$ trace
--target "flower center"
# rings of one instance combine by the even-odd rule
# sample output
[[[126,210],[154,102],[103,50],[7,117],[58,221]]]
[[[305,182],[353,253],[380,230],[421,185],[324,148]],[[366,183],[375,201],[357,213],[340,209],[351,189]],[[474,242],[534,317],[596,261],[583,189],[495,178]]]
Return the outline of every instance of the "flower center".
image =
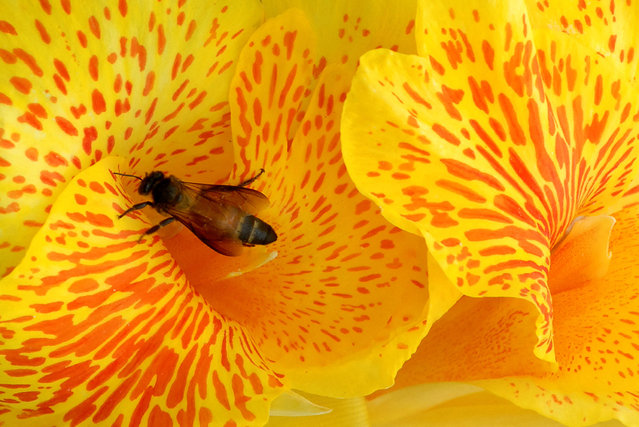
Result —
[[[256,269],[271,261],[277,256],[277,252],[267,247],[258,246],[245,249],[241,255],[236,257],[230,257],[219,254],[202,242],[192,233],[188,229],[184,228],[175,235],[165,240],[164,244],[187,277],[190,284],[206,301],[214,310],[230,319],[243,323],[250,314],[246,302],[256,297],[253,291],[259,285],[254,283],[252,289],[250,285],[244,287],[246,281],[250,282],[250,279],[242,280],[243,275]]]
[[[609,242],[612,228],[616,220],[612,216],[600,215],[602,216],[581,217],[574,220],[565,237],[552,249],[551,258],[551,265],[548,279],[548,283],[552,294],[555,294],[583,286],[590,281],[603,277],[608,270],[611,258],[611,254],[609,250]]]

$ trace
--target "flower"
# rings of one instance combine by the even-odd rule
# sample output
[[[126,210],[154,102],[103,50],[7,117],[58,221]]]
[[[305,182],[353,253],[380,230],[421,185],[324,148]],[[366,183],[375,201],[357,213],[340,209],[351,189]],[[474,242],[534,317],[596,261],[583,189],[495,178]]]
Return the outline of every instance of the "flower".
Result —
[[[414,52],[413,29],[414,3],[389,14],[385,8],[302,2],[299,9],[287,11],[288,3],[250,1],[155,3],[143,11],[122,0],[103,6],[25,2],[10,9],[0,23],[5,38],[0,96],[3,154],[0,192],[11,201],[2,211],[4,277],[0,283],[2,301],[0,363],[0,420],[8,422],[65,423],[242,425],[265,423],[272,399],[292,388],[334,396],[364,395],[389,384],[424,335],[426,287],[425,246],[420,239],[387,223],[372,203],[357,192],[342,162],[339,136],[341,107],[360,53],[379,45]],[[267,172],[251,186],[269,196],[272,205],[260,214],[279,234],[278,242],[231,259],[214,253],[186,230],[150,236],[138,245],[137,237],[157,221],[151,209],[117,220],[117,216],[133,203],[136,181],[111,172],[143,174],[156,168],[192,181],[239,183],[263,167]]]
[[[613,4],[607,9],[583,4],[511,2],[486,7],[483,3],[420,1],[416,22],[418,56],[376,49],[364,55],[344,108],[342,127],[345,164],[359,189],[374,201],[393,224],[424,237],[440,274],[429,268],[431,299],[439,292],[451,296],[438,310],[444,313],[398,376],[396,388],[427,382],[468,381],[560,422],[575,425],[614,419],[635,425],[639,419],[639,408],[635,389],[639,348],[636,344],[639,283],[636,279],[637,153],[637,86],[634,80],[636,61],[630,35],[637,6]]]

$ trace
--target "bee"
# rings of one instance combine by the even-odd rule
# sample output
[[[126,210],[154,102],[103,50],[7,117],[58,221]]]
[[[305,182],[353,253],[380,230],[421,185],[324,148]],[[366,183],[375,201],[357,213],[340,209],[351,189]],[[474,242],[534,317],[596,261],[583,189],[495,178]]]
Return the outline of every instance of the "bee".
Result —
[[[136,210],[151,206],[160,213],[170,216],[148,230],[138,240],[177,220],[191,230],[200,240],[219,253],[228,256],[238,256],[244,246],[267,245],[277,240],[277,235],[271,226],[254,215],[269,204],[268,198],[260,192],[246,187],[264,172],[263,168],[257,175],[235,186],[231,185],[215,185],[185,182],[173,176],[166,176],[162,171],[152,171],[143,178],[133,175],[118,173],[113,174],[135,178],[141,181],[137,191],[142,195],[151,195],[152,200],[139,203],[129,208],[118,216],[121,218]]]

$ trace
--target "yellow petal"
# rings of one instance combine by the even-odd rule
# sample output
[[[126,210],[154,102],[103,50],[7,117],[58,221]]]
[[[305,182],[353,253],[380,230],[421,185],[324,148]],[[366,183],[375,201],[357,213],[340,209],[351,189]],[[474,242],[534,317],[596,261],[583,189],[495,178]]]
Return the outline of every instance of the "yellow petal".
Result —
[[[233,117],[238,143],[237,179],[262,167],[268,172],[253,185],[270,198],[271,206],[260,214],[278,233],[278,240],[264,249],[258,267],[221,273],[214,266],[202,268],[198,288],[221,313],[249,327],[261,349],[277,371],[285,375],[282,381],[289,387],[317,394],[336,396],[360,396],[390,385],[397,370],[414,350],[425,332],[420,327],[426,316],[425,306],[428,299],[425,244],[420,238],[401,231],[384,220],[371,202],[359,194],[350,180],[342,160],[339,135],[341,107],[350,83],[347,66],[329,65],[313,84],[314,90],[306,94],[308,83],[313,79],[314,33],[300,11],[292,10],[268,21],[251,39],[242,55],[231,91],[234,102]],[[181,250],[175,253],[181,264],[197,262],[201,250],[194,247],[191,252]],[[281,89],[289,80],[290,90]],[[221,278],[212,285],[211,278]]]
[[[137,221],[129,218],[117,219],[117,213],[126,203],[110,172],[125,165],[110,157],[81,172],[60,194],[45,223],[34,239],[23,261],[0,284],[2,346],[0,350],[0,391],[3,396],[0,421],[12,426],[17,418],[28,418],[32,424],[43,425],[78,424],[167,425],[172,420],[188,424],[263,423],[267,420],[269,402],[279,391],[281,383],[267,367],[248,331],[239,324],[216,313],[189,285],[184,274],[156,237],[143,244],[136,243]]]
[[[583,249],[589,256],[609,256],[607,240],[612,222],[608,216],[576,221],[568,237],[559,244],[558,252],[566,252],[561,256],[553,255],[553,263],[568,262],[566,267],[558,266],[551,269],[551,285],[553,289],[553,319],[556,366],[543,363],[533,357],[529,350],[535,343],[531,332],[534,315],[533,306],[517,299],[462,299],[441,319],[435,324],[414,355],[398,373],[396,388],[434,381],[471,381],[525,408],[533,409],[543,415],[569,425],[583,425],[615,419],[634,425],[639,418],[634,388],[639,348],[636,344],[639,287],[635,279],[638,246],[635,239],[639,206],[616,213],[617,222],[612,230],[610,245],[612,256],[608,270],[602,276],[600,268],[592,269],[588,275],[576,270],[581,266],[588,269],[586,260],[566,260],[569,251],[574,257],[594,239],[596,247]],[[577,279],[561,286],[569,276],[569,270]],[[607,263],[593,258],[592,263],[597,266]],[[554,282],[553,273],[563,276]]]
[[[499,7],[487,8],[467,2],[442,3],[421,1],[417,21],[418,48],[423,58],[378,50],[364,55],[345,106],[342,128],[345,162],[359,189],[382,207],[384,215],[399,227],[424,236],[432,254],[448,277],[465,295],[524,298],[535,305],[540,314],[536,324],[538,339],[535,355],[552,362],[552,309],[547,280],[551,249],[578,213],[602,213],[615,196],[630,188],[637,148],[631,131],[636,108],[629,103],[637,97],[636,88],[617,78],[615,66],[594,58],[574,41],[562,39],[537,56],[535,30],[527,20],[527,9],[522,2],[507,2]],[[541,70],[550,63],[566,64],[570,51],[577,70],[563,68],[550,78]],[[541,56],[552,59],[540,65]],[[549,91],[565,88],[552,96]]]
[[[580,425],[613,419],[617,419],[628,425],[639,424],[638,399],[633,391],[636,387],[637,363],[639,348],[636,343],[639,309],[636,259],[639,253],[636,236],[639,225],[637,219],[639,208],[635,207],[616,213],[615,218],[617,222],[612,231],[610,246],[612,257],[607,275],[594,279],[579,287],[553,295],[555,340],[558,366],[558,372],[541,373],[538,378],[528,377],[489,381],[481,384],[490,390],[524,407],[530,408],[567,424]]]
[[[132,2],[113,1],[106,5],[19,1],[3,11],[0,87],[0,192],[3,200],[0,209],[1,231],[11,224],[18,232],[0,234],[0,274],[4,275],[20,260],[32,237],[44,221],[51,205],[59,193],[78,172],[110,154],[129,157],[128,169],[143,173],[153,168],[187,171],[190,176],[205,176],[206,180],[219,179],[229,172],[233,154],[230,145],[228,90],[236,59],[246,39],[262,19],[261,5],[256,0],[229,2],[188,2],[172,7],[156,2],[139,10]]]
[[[579,217],[570,228],[566,237],[553,250],[551,257],[551,266],[548,284],[553,295],[581,285],[587,281],[598,279],[605,276],[609,267],[611,256],[609,249],[609,243],[611,231],[615,222],[612,216]]]
[[[626,2],[616,2],[605,5],[588,2],[557,1],[541,3],[534,1],[526,1],[531,22],[534,28],[547,28],[559,32],[564,32],[581,44],[596,51],[601,57],[608,57],[612,59],[625,69],[621,72],[631,80],[635,77],[637,70],[637,61],[636,48],[638,41],[636,29],[636,23],[639,19],[639,12],[634,4]]]
[[[393,392],[372,400],[368,405],[371,426],[378,427],[405,426],[462,426],[467,427],[516,425],[517,426],[544,427],[558,427],[562,425],[535,412],[518,407],[507,400],[495,396],[476,387],[459,383],[436,383],[417,386]]]
[[[637,174],[636,159],[639,153],[635,139],[639,112],[636,100],[639,95],[637,84],[630,81],[629,70],[619,64],[612,58],[603,58],[592,49],[579,43],[578,39],[559,31],[543,28],[538,29],[533,27],[533,31],[539,67],[538,75],[545,88],[544,92],[550,104],[558,134],[557,138],[566,141],[564,146],[557,141],[552,148],[553,139],[547,139],[547,156],[556,157],[557,166],[567,171],[570,186],[566,188],[568,198],[577,203],[577,215],[600,215],[614,212],[621,193],[630,189]]]
[[[481,156],[488,149],[445,131],[434,119],[450,117],[445,111],[431,112],[421,101],[432,96],[434,108],[446,108],[436,99],[440,90],[433,80],[425,82],[423,71],[428,64],[421,59],[379,50],[370,52],[363,57],[361,70],[355,80],[346,106],[342,131],[345,139],[344,156],[350,172],[363,191],[384,207],[383,212],[388,219],[404,229],[423,234],[433,255],[451,282],[459,286],[462,293],[474,296],[503,296],[524,297],[536,303],[545,317],[540,325],[539,356],[550,357],[548,293],[544,281],[549,261],[548,229],[538,229],[538,222],[544,218],[534,204],[541,204],[523,190],[515,172],[508,172],[492,161]],[[421,111],[419,118],[412,117],[415,111]]]
[[[415,53],[415,24],[416,0],[397,0],[390,8],[386,2],[353,2],[341,0],[328,2],[320,0],[264,0],[265,16],[272,17],[292,7],[302,10],[308,18],[313,29],[319,36],[317,42],[318,57],[315,70],[316,77],[328,64],[344,64],[354,70],[361,55],[371,49],[382,47],[406,53]]]
[[[399,388],[427,382],[448,381],[466,381],[517,375],[525,375],[550,369],[549,364],[538,359],[532,353],[536,340],[534,329],[536,311],[533,305],[521,299],[505,298],[477,298],[463,297],[438,321],[434,324],[411,359],[407,361],[399,372],[395,383]]]
[[[286,158],[286,152],[297,130],[303,115],[303,108],[312,92],[310,88],[312,76],[314,41],[315,37],[303,13],[293,8],[282,15],[268,21],[251,37],[239,60],[238,69],[230,90],[233,135],[236,145],[234,176],[240,181],[251,176],[262,167],[267,170],[269,181],[282,178],[281,175],[275,178],[270,175],[282,171]]]

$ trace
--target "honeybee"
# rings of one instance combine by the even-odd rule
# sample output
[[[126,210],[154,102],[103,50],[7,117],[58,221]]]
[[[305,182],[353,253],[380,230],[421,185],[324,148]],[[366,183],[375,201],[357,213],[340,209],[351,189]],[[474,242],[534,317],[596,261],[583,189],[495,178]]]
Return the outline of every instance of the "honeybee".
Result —
[[[133,175],[118,173],[113,174],[135,178],[141,181],[137,191],[142,195],[151,195],[152,200],[139,203],[129,208],[118,216],[121,218],[133,211],[149,206],[154,207],[159,213],[171,215],[146,231],[139,240],[176,220],[190,229],[200,240],[219,253],[228,256],[238,256],[242,251],[243,246],[266,245],[277,240],[277,235],[271,226],[254,215],[269,204],[268,198],[260,192],[246,187],[260,176],[265,171],[262,169],[257,175],[236,186],[230,185],[215,185],[185,182],[173,176],[165,176],[164,172],[156,171],[149,173],[143,178]]]

